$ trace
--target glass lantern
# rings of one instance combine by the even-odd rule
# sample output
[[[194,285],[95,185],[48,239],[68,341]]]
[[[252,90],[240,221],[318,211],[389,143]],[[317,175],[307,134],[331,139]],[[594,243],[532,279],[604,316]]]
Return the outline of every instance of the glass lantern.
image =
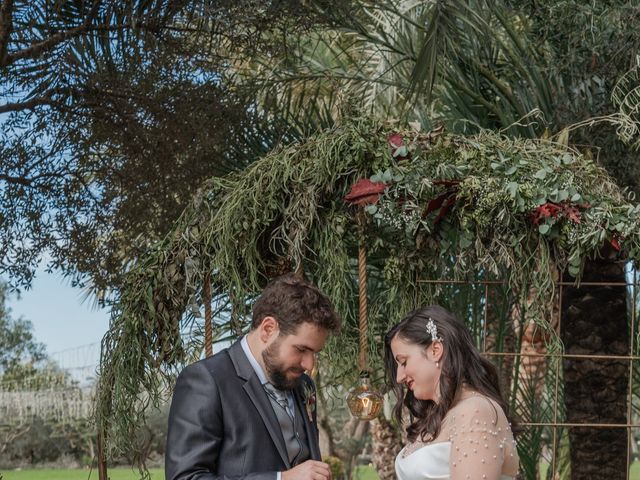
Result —
[[[368,421],[377,417],[381,412],[383,404],[383,398],[380,393],[372,389],[369,380],[369,376],[367,372],[361,372],[359,385],[350,392],[347,397],[347,403],[350,411],[353,416],[362,420]]]

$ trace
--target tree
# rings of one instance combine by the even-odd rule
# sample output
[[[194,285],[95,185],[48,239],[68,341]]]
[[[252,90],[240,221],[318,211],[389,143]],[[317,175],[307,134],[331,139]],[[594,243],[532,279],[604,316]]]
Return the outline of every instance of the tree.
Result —
[[[117,287],[127,263],[163,235],[206,178],[244,167],[250,152],[265,152],[283,136],[270,120],[256,116],[252,96],[227,85],[221,79],[230,57],[249,56],[255,51],[276,53],[287,48],[283,41],[290,31],[305,29],[320,21],[313,2],[297,1],[218,0],[213,2],[96,0],[92,2],[3,0],[0,9],[0,110],[2,127],[0,137],[0,271],[14,287],[28,287],[37,265],[46,253],[51,259],[47,267],[60,270],[78,283],[85,281],[101,299],[107,289]]]
[[[7,287],[5,283],[0,282],[0,378],[11,376],[21,369],[24,364],[33,364],[42,360],[45,358],[45,346],[41,343],[36,341],[33,335],[31,322],[21,318],[16,319],[12,318],[10,309],[6,306],[7,296]]]
[[[47,357],[44,345],[36,340],[33,334],[31,322],[22,318],[14,319],[6,305],[7,295],[7,285],[0,281],[0,388],[5,392],[17,392],[27,390],[38,390],[73,386],[73,382],[68,375]],[[34,415],[33,418],[17,418],[10,416],[4,419],[0,434],[0,454],[4,460],[19,456],[23,459],[29,456],[31,461],[40,461],[46,459],[55,459],[57,451],[64,448],[64,442],[49,437],[52,427],[51,423],[45,425],[43,419]],[[71,430],[61,421],[58,430]],[[5,396],[5,401],[10,397]]]

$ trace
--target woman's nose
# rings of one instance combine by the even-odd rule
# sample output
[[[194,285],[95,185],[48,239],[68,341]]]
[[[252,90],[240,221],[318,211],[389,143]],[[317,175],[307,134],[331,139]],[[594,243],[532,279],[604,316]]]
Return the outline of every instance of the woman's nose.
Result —
[[[405,376],[404,372],[402,368],[403,367],[398,367],[396,377],[396,382],[399,383],[403,383]]]

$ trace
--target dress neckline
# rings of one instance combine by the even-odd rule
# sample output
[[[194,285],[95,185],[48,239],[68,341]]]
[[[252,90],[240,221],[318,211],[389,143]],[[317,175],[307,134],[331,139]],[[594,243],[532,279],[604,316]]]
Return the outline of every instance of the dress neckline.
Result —
[[[439,445],[447,444],[451,445],[451,441],[447,441],[427,442],[413,442],[405,446],[400,453],[400,458],[404,459],[410,456],[414,453],[426,447],[438,446]]]

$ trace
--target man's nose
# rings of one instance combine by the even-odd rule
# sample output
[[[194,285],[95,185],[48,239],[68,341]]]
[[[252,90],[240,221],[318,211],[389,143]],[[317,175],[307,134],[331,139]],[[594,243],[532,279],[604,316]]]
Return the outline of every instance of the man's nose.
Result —
[[[305,352],[302,359],[301,363],[301,367],[307,372],[311,372],[314,366],[315,362],[315,357],[313,353],[311,352]]]

